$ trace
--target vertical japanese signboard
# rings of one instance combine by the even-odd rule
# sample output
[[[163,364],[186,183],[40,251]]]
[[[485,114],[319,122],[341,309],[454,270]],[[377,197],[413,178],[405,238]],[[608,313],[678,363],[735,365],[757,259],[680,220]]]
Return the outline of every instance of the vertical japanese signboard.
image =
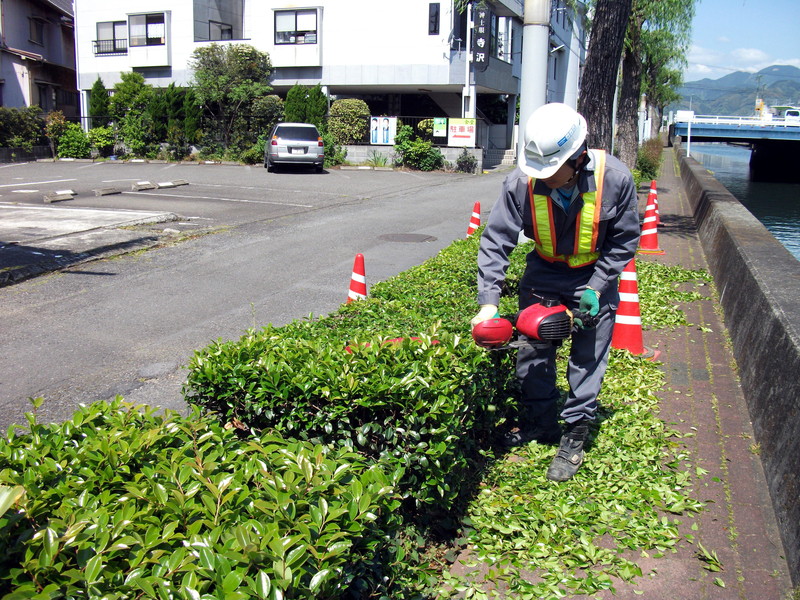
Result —
[[[460,119],[452,118],[448,120],[448,146],[453,147],[475,147],[476,133],[476,118]]]
[[[473,58],[474,68],[476,72],[481,72],[486,70],[489,62],[490,48],[490,12],[488,8],[482,7],[477,7],[474,9],[473,46]]]

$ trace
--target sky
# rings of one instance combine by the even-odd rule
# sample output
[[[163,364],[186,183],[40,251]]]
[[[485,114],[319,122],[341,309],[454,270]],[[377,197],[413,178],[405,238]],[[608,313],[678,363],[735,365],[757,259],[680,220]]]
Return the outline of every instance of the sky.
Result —
[[[705,78],[716,79],[735,71],[755,72],[774,64],[787,64],[800,68],[800,1],[792,0],[697,0],[692,28],[692,42],[688,57],[688,67],[684,72],[684,81],[693,81]]]

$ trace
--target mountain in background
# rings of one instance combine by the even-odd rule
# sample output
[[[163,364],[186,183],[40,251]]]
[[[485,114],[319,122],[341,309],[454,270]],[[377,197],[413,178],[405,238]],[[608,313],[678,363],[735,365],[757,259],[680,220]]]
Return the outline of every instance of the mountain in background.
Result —
[[[691,108],[697,115],[751,116],[755,114],[755,101],[757,97],[762,98],[768,106],[800,106],[800,69],[787,65],[773,65],[755,73],[735,72],[714,80],[708,78],[685,83],[677,92],[682,95],[682,100],[670,106],[667,110],[687,110]]]

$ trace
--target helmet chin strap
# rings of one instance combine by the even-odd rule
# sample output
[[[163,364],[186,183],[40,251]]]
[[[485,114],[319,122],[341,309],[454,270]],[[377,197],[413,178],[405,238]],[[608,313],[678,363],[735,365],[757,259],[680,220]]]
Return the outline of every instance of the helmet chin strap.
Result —
[[[580,151],[579,157],[570,160],[574,169],[574,173],[565,183],[562,187],[572,187],[578,176],[583,170],[588,162],[586,145],[584,145]],[[585,159],[581,161],[580,165],[577,164],[582,158]]]

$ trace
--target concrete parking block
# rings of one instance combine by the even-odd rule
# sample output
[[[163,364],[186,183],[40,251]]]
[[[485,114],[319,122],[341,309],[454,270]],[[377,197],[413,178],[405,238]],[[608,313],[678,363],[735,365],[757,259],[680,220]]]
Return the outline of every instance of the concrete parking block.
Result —
[[[44,195],[43,200],[46,203],[50,203],[62,201],[71,200],[74,198],[74,193],[70,191],[66,191],[64,192],[55,192]]]
[[[121,189],[113,187],[109,187],[105,188],[100,188],[93,190],[96,196],[102,196],[115,194],[119,194],[123,191]]]
[[[139,191],[143,190],[156,189],[157,185],[149,181],[140,181],[132,184],[131,189],[133,191]]]

